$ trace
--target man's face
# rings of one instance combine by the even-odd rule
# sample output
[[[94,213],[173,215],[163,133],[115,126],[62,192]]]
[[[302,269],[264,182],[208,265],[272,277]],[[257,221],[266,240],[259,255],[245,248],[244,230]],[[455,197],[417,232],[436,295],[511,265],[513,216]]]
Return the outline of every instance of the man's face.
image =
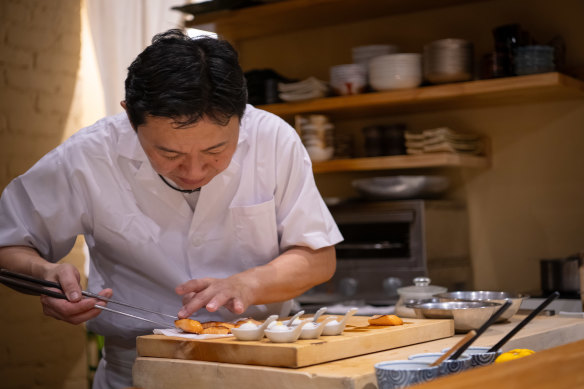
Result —
[[[207,184],[217,175],[228,167],[237,147],[239,132],[239,118],[234,115],[226,126],[220,126],[205,118],[192,125],[178,128],[172,118],[148,116],[143,124],[136,129],[139,141],[155,171],[159,174],[174,181],[181,189],[189,190],[198,188]]]

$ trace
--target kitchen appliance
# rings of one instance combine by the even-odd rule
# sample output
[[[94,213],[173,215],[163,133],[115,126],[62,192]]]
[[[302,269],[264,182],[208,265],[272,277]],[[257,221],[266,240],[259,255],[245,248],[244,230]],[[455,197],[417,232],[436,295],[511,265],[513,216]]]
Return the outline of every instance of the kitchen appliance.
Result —
[[[351,305],[367,305],[383,306],[395,304],[398,299],[398,288],[411,285],[415,277],[430,277],[433,283],[454,290],[472,287],[471,267],[469,258],[467,216],[464,206],[456,202],[445,200],[363,201],[354,200],[329,207],[345,240],[336,246],[337,260],[337,270],[332,279],[313,288],[297,298],[297,302],[308,311],[318,306],[340,303]]]
[[[552,259],[544,259],[540,260],[541,279],[541,288],[544,295],[546,296],[555,291],[560,292],[561,296],[565,298],[579,298],[581,292],[580,287],[581,284],[579,268],[581,266],[584,253],[572,255],[566,258]]]

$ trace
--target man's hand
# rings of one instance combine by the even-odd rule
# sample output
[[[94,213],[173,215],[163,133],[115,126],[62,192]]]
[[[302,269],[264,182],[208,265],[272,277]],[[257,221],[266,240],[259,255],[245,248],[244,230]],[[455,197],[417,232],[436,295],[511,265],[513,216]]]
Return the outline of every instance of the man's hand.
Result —
[[[177,294],[183,296],[183,306],[178,315],[179,318],[187,318],[200,309],[204,307],[210,312],[214,312],[222,306],[224,306],[232,312],[236,314],[242,314],[253,302],[253,297],[252,288],[243,280],[245,279],[244,272],[224,279],[207,278],[201,279],[194,279],[178,286],[175,290]]]
[[[207,278],[190,280],[176,287],[175,292],[183,297],[183,306],[178,314],[179,318],[186,318],[204,306],[211,313],[224,306],[235,314],[242,314],[250,305],[265,304],[284,301],[296,297],[316,285],[326,281],[331,278],[335,271],[336,261],[335,249],[331,246],[315,250],[305,247],[296,246],[289,249],[273,260],[265,265],[255,267],[223,279]]]
[[[101,311],[93,306],[97,304],[105,306],[106,302],[93,298],[82,298],[80,282],[80,275],[77,269],[71,264],[54,264],[43,259],[34,248],[23,246],[8,246],[0,248],[0,267],[17,272],[30,275],[34,277],[56,282],[60,284],[64,294],[67,296],[67,300],[49,297],[44,295],[39,296],[43,307],[43,311],[46,315],[74,324],[79,324],[97,316]],[[103,289],[98,295],[110,298],[113,294],[111,289]]]
[[[45,315],[73,324],[79,324],[96,317],[101,313],[100,309],[94,308],[95,304],[105,306],[106,303],[95,298],[84,298],[76,302],[71,302],[67,300],[53,298],[45,295],[41,295],[40,299],[43,307],[43,311]],[[112,289],[105,289],[98,293],[101,296],[109,298],[113,295]]]
[[[105,307],[106,303],[95,298],[85,298],[81,295],[80,276],[78,271],[72,264],[59,264],[48,267],[43,278],[47,280],[58,282],[69,300],[57,299],[42,294],[40,298],[44,314],[72,324],[80,324],[99,315],[101,310],[93,307],[96,303]],[[98,295],[110,298],[113,293],[111,289],[103,289]]]

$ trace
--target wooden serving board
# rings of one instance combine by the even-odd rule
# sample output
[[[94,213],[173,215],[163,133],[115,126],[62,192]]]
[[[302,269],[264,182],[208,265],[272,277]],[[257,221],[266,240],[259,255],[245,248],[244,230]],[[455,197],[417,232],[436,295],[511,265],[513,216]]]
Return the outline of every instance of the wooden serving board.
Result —
[[[233,337],[210,339],[191,339],[160,335],[149,335],[137,337],[137,351],[139,357],[155,357],[266,366],[297,368],[380,351],[453,336],[454,330],[453,320],[405,319],[402,326],[369,326],[367,316],[353,316],[349,320],[344,332],[337,336],[324,336],[311,340],[299,340],[293,343],[274,343],[266,338],[259,341],[241,341]]]

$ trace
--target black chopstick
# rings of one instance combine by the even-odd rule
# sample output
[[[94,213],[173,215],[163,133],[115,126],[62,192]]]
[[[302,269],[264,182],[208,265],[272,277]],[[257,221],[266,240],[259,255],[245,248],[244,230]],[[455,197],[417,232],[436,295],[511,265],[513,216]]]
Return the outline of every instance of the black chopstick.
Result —
[[[559,297],[560,293],[557,291],[556,291],[548,297],[548,298],[537,307],[525,318],[504,337],[497,343],[488,350],[488,352],[492,352],[498,350],[520,330],[526,325],[537,315],[548,305],[554,300]]]
[[[476,335],[472,338],[464,345],[457,350],[449,359],[454,360],[461,356],[476,339],[501,316],[504,312],[511,304],[511,300],[506,300],[504,304],[500,307],[498,309],[476,332]]]
[[[19,290],[24,290],[40,294],[47,295],[51,297],[68,300],[67,299],[66,295],[43,287],[44,286],[54,287],[62,290],[59,284],[55,282],[35,278],[24,274],[11,272],[4,269],[0,269],[0,283],[1,283],[15,287]],[[95,304],[93,307],[106,311],[130,317],[169,328],[175,328],[172,325],[133,315]]]
[[[10,285],[15,287],[21,290],[25,290],[31,292],[47,295],[51,297],[62,299],[67,299],[67,297],[62,293],[47,289],[39,285],[32,284],[31,281],[25,282],[18,278],[10,278],[10,276],[6,276],[3,271],[0,275],[0,281],[4,284]],[[55,287],[60,289],[59,285]]]
[[[43,294],[62,299],[68,299],[65,295],[60,293],[37,286],[40,285],[63,290],[59,283],[42,279],[38,279],[25,274],[10,271],[6,269],[0,269],[0,282],[8,284],[33,292]],[[95,298],[102,301],[127,307],[133,309],[168,317],[174,320],[178,319],[176,316],[154,311],[147,308],[137,306],[109,299],[109,298],[87,291],[81,291],[82,295],[88,297]]]

